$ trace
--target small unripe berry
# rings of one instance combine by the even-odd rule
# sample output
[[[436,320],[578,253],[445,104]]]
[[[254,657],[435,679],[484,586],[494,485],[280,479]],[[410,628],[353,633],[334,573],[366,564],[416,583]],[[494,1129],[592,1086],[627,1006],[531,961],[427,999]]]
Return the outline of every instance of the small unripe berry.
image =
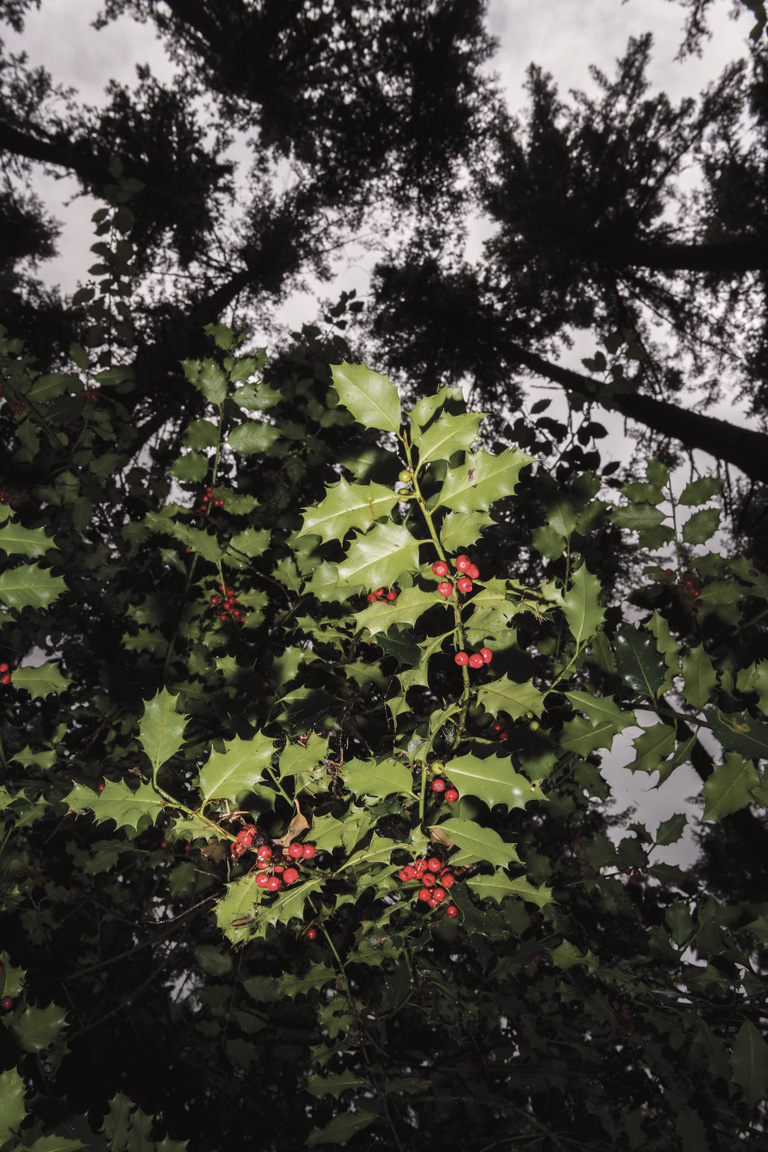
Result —
[[[470,663],[470,658],[468,654],[464,651],[460,651],[455,655],[454,659],[456,664],[460,666],[465,666]]]
[[[472,589],[473,585],[472,580],[468,577],[463,577],[458,580],[457,585],[458,590],[463,593],[469,593]]]
[[[399,477],[399,481],[405,484],[409,484],[412,479],[412,473],[407,469],[400,472]]]
[[[452,586],[449,582],[445,581],[439,584],[437,588],[438,593],[443,596],[447,598],[451,596],[452,592]]]
[[[484,663],[483,657],[480,654],[476,653],[470,656],[468,661],[470,668],[477,669],[483,667]]]
[[[441,578],[448,574],[449,569],[447,564],[442,561],[436,561],[432,566],[432,571],[435,576]]]

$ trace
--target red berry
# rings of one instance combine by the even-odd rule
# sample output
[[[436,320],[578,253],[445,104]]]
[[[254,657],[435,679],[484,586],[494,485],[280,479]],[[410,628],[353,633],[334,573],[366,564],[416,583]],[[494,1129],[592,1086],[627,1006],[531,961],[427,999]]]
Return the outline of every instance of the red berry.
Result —
[[[268,886],[270,877],[264,872],[263,872],[258,875],[256,879],[256,885],[265,890]]]
[[[486,647],[480,649],[479,655],[482,657],[483,662],[487,664],[491,662],[493,655],[492,651]]]
[[[192,851],[192,847],[194,847],[190,844],[186,844],[184,847],[184,852],[188,852]]]
[[[163,840],[160,845],[161,850],[162,849],[167,849],[169,845],[167,840]]]
[[[105,785],[103,782],[98,785],[97,790],[99,793],[103,791],[105,789]]]
[[[297,869],[288,867],[283,874],[283,882],[287,885],[292,885],[300,878]]]
[[[449,918],[456,918],[458,915],[458,909],[455,905],[451,904],[446,906],[445,910],[446,914]]]
[[[436,561],[432,566],[432,572],[436,577],[441,578],[448,574],[449,569],[447,564],[442,561]]]
[[[309,843],[305,843],[302,847],[302,854],[303,858],[308,860],[313,858],[316,853],[316,849],[314,845]]]
[[[298,859],[303,858],[304,853],[303,850],[303,845],[297,842],[295,842],[290,845],[288,852],[289,856],[293,859]]]
[[[397,593],[394,589],[390,589],[386,596],[386,599],[391,602],[394,602],[397,598]]]
[[[451,596],[452,592],[452,586],[449,582],[445,581],[439,584],[437,588],[438,593],[443,596],[447,598]]]
[[[413,878],[415,874],[414,870],[409,866],[405,866],[398,874],[400,880],[404,883]]]
[[[210,604],[215,605],[220,604],[221,598],[218,594],[215,594],[210,597]]]
[[[305,934],[306,939],[311,941],[317,939],[317,931],[313,928],[308,928]]]
[[[433,792],[440,793],[445,790],[446,786],[444,779],[440,777],[438,777],[433,780],[431,787]]]
[[[668,576],[673,576],[673,571],[670,567],[665,569],[665,574]]]
[[[10,673],[4,673],[0,678],[0,682],[4,685],[8,685],[12,682],[12,678]]]
[[[418,894],[418,899],[421,901],[427,902],[431,900],[431,894],[428,888],[422,888]]]
[[[437,858],[432,857],[427,862],[427,867],[430,872],[435,873],[439,872],[443,866],[441,861]]]
[[[436,882],[435,876],[433,872],[429,871],[425,871],[423,875],[420,878],[424,886],[430,888],[435,886]]]
[[[471,668],[476,669],[483,667],[484,663],[483,657],[480,654],[476,653],[469,657],[468,663]]]
[[[275,865],[273,869],[274,873],[282,874],[285,870],[284,866],[279,865]]]
[[[447,894],[443,887],[435,887],[432,893],[432,897],[435,902],[438,903],[442,901],[446,898]]]
[[[467,575],[474,580],[479,579],[479,569],[473,563],[467,570]]]
[[[281,879],[277,876],[270,876],[267,880],[266,888],[270,891],[277,891],[281,886]]]
[[[445,800],[449,803],[455,803],[459,799],[459,795],[457,789],[448,789],[445,793]]]
[[[227,614],[226,613],[219,616],[219,620],[222,622],[226,622],[228,618]]]
[[[467,572],[471,566],[471,562],[468,556],[462,554],[457,557],[455,561],[455,566],[458,572]]]
[[[451,872],[444,872],[440,878],[443,889],[449,889],[454,886],[456,880],[454,876]]]
[[[457,585],[458,590],[463,593],[468,593],[472,590],[473,584],[471,579],[465,576],[458,580]]]
[[[378,589],[377,589],[375,593],[375,597],[379,598],[383,597],[385,593],[385,589],[382,587]]]
[[[376,601],[376,596],[372,593],[367,594],[367,599],[368,603],[372,603]]]
[[[469,664],[469,656],[465,651],[460,651],[455,655],[454,659],[456,664],[460,666],[465,666]]]
[[[258,848],[257,853],[257,858],[260,860],[266,860],[271,858],[272,854],[272,849],[267,845],[263,845]]]
[[[6,663],[1,663],[0,666],[0,673],[7,673],[9,670],[9,665]]]
[[[4,1011],[10,1011],[13,1006],[13,999],[9,996],[7,996],[2,999],[1,1004]]]

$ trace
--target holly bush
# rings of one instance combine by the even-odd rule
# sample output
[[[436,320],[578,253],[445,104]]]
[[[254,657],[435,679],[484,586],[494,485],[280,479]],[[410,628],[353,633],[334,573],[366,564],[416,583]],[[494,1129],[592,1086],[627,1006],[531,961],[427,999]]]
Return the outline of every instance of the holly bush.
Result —
[[[272,361],[222,324],[209,326],[210,355],[182,363],[190,398],[174,424],[142,443],[127,405],[138,384],[127,365],[133,346],[129,210],[121,194],[97,214],[96,281],[77,297],[89,320],[61,371],[41,372],[16,339],[2,334],[3,424],[13,479],[0,494],[2,758],[1,1149],[210,1149],[250,1135],[262,1149],[339,1146],[414,1149],[459,1141],[466,1148],[697,1150],[764,1147],[768,1069],[764,1000],[768,906],[736,883],[723,895],[696,870],[665,863],[663,849],[693,830],[737,827],[760,843],[768,745],[768,578],[746,558],[706,550],[719,525],[718,480],[705,476],[681,486],[653,459],[613,506],[600,476],[585,470],[560,483],[519,446],[484,443],[482,413],[467,411],[460,390],[445,387],[406,408],[388,378],[346,360],[340,306],[334,335],[312,328]],[[701,774],[701,794],[651,832],[630,813],[614,814],[601,759],[607,755],[657,786],[692,762]],[[622,596],[599,578],[599,544],[620,534],[646,562],[639,585]],[[542,514],[511,563],[502,545],[526,485]]]

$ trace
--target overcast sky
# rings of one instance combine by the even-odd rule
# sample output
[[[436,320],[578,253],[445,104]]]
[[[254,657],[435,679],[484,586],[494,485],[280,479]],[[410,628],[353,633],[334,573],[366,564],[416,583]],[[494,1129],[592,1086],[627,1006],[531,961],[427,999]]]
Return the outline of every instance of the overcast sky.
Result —
[[[736,21],[728,19],[726,2],[721,3],[714,38],[705,44],[702,59],[675,60],[682,37],[684,14],[679,4],[659,0],[554,0],[535,6],[527,0],[490,0],[489,28],[499,41],[499,50],[490,67],[502,78],[512,110],[523,107],[526,68],[533,60],[552,73],[562,91],[591,88],[590,64],[612,76],[616,59],[624,53],[628,38],[653,31],[655,46],[649,80],[674,100],[697,95],[731,61],[742,56],[752,21],[748,13]],[[105,86],[111,78],[132,86],[137,65],[146,63],[159,78],[168,78],[171,69],[151,23],[139,24],[125,17],[99,32],[90,25],[100,7],[99,0],[44,0],[41,11],[30,13],[22,38],[7,31],[8,49],[26,51],[32,64],[46,66],[57,83],[76,89],[82,101],[96,105],[103,103]],[[78,187],[72,179],[40,178],[39,193],[63,226],[58,257],[39,270],[46,280],[72,292],[90,262],[91,215],[97,205],[86,198],[73,199]],[[650,829],[679,809],[685,796],[699,792],[701,782],[691,768],[680,768],[658,792],[653,789],[657,776],[636,778],[618,765],[634,758],[630,743],[637,730],[619,736],[606,773],[621,802],[636,802]],[[283,319],[293,327],[316,318],[316,299],[311,293],[295,295],[283,310]],[[345,270],[342,285],[365,294],[371,258]],[[692,852],[688,840],[659,854],[672,863]],[[612,442],[623,440],[621,421],[609,418]],[[483,235],[479,227],[473,240],[477,246]],[[732,408],[719,414],[735,419]],[[593,351],[585,347],[577,356]]]

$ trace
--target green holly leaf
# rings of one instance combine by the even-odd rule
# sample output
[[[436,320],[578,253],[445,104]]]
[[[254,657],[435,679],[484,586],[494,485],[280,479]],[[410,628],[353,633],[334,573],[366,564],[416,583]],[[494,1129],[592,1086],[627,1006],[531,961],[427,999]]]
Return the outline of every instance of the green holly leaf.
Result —
[[[691,545],[703,544],[712,538],[720,525],[721,511],[716,508],[706,508],[692,514],[683,526],[682,537],[684,542]]]
[[[423,430],[447,402],[452,401],[464,405],[464,398],[462,389],[457,386],[444,386],[430,396],[422,397],[418,400],[410,414],[414,443]]]
[[[635,503],[614,509],[609,518],[619,527],[629,531],[636,531],[640,533],[645,533],[661,527],[666,518],[665,514],[656,508],[646,503],[634,504]]]
[[[494,757],[480,759],[470,753],[451,760],[446,765],[446,773],[461,795],[468,793],[481,799],[491,807],[497,804],[505,805],[508,809],[523,808],[532,800],[547,800],[540,788],[515,771],[509,759]]]
[[[291,886],[285,886],[279,890],[277,897],[268,903],[262,903],[260,911],[260,921],[266,924],[287,924],[293,919],[303,919],[305,912],[305,905],[307,900],[312,894],[321,890],[327,881],[321,875],[310,879],[304,879]]]
[[[261,890],[256,887],[253,877],[249,875],[228,884],[223,898],[218,901],[213,909],[218,927],[233,945],[238,945],[248,940],[256,927],[256,919],[258,912],[257,903]]]
[[[201,362],[188,360],[181,362],[183,370],[188,381],[196,387],[209,402],[220,408],[228,394],[228,382],[224,373],[212,359],[208,358]]]
[[[433,460],[449,459],[454,453],[460,450],[468,451],[477,439],[479,426],[485,414],[475,412],[454,416],[444,411],[436,421],[423,433],[413,429],[413,442],[419,449],[419,468]]]
[[[41,1008],[26,1004],[20,1019],[14,1023],[13,1028],[23,1049],[28,1052],[41,1052],[52,1045],[66,1025],[66,1010],[53,1003],[47,1007]]]
[[[357,796],[370,796],[380,798],[396,793],[413,796],[413,780],[411,770],[400,761],[390,757],[380,762],[355,760],[347,762],[339,772],[347,789]]]
[[[207,476],[209,465],[208,458],[201,453],[191,452],[178,457],[171,465],[170,470],[171,474],[182,483],[196,483],[201,481]]]
[[[386,654],[394,656],[400,665],[411,665],[420,662],[422,651],[411,633],[407,630],[402,630],[393,625],[388,630],[385,635],[381,632],[377,633],[377,644]]]
[[[563,597],[562,606],[570,631],[579,646],[596,633],[604,618],[604,611],[599,605],[598,600],[602,587],[599,580],[587,570],[586,566],[583,562],[574,575],[570,587]]]
[[[13,687],[26,689],[33,699],[43,698],[62,693],[73,681],[62,676],[56,663],[52,662],[48,662],[37,666],[23,666],[13,671]]]
[[[352,1136],[366,1128],[380,1117],[358,1108],[354,1113],[348,1112],[336,1116],[325,1125],[322,1129],[314,1128],[307,1139],[306,1145],[311,1147],[320,1144],[333,1144],[346,1145]]]
[[[43,556],[50,550],[58,551],[51,538],[47,536],[42,528],[30,529],[9,520],[0,527],[0,549],[11,555],[22,555],[28,558],[37,558]]]
[[[164,688],[145,704],[144,714],[139,723],[140,730],[139,739],[153,769],[153,779],[156,779],[158,769],[176,754],[181,746],[187,719],[177,714],[178,695],[172,695]]]
[[[679,498],[678,503],[685,506],[697,506],[706,503],[722,490],[722,480],[712,476],[706,476],[688,483]]]
[[[662,693],[671,689],[674,684],[674,679],[680,672],[680,653],[677,640],[671,634],[667,620],[660,615],[658,611],[654,611],[649,619],[645,624],[645,628],[655,637],[657,649],[664,657],[667,668],[667,673],[660,689]]]
[[[362,1079],[350,1070],[346,1070],[337,1074],[323,1075],[316,1073],[310,1076],[306,1086],[308,1092],[319,1099],[328,1094],[332,1095],[337,1100],[343,1092],[360,1088],[368,1087],[368,1081]]]
[[[687,823],[687,818],[685,814],[679,813],[660,823],[655,838],[655,844],[658,846],[667,846],[678,842],[682,836]]]
[[[598,749],[610,749],[616,732],[612,721],[601,721],[595,724],[579,715],[564,723],[559,741],[560,748],[564,751],[574,753],[581,757],[586,757]]]
[[[352,365],[344,363],[331,366],[333,385],[342,403],[352,414],[358,422],[367,428],[397,433],[401,423],[401,408],[398,393],[387,377],[370,370],[364,365]]]
[[[288,776],[295,775],[311,770],[324,760],[328,752],[328,740],[313,732],[306,743],[288,743],[280,755],[279,764],[279,776],[281,780]]]
[[[389,863],[392,850],[397,847],[402,847],[401,842],[382,837],[374,833],[368,846],[358,851],[343,864],[339,871],[345,871],[349,868],[357,868],[376,863]]]
[[[496,831],[483,827],[471,820],[459,818],[451,818],[437,826],[440,832],[445,834],[465,853],[470,857],[477,860],[483,860],[502,868],[506,868],[510,862],[519,862],[519,858],[513,845],[504,842]]]
[[[702,790],[705,800],[704,819],[718,821],[727,815],[747,807],[753,802],[752,790],[760,783],[759,774],[751,760],[745,759],[737,753],[726,753],[723,764],[713,766],[712,773],[704,783]]]
[[[10,759],[20,763],[25,767],[35,766],[43,770],[48,770],[56,764],[57,760],[57,755],[55,751],[35,751],[27,744],[24,749],[14,754]]]
[[[482,449],[475,454],[467,454],[464,464],[455,468],[449,468],[438,498],[438,504],[458,512],[469,513],[488,510],[495,501],[513,494],[522,468],[534,462],[534,458],[516,449],[508,449],[498,455],[493,455]]]
[[[388,522],[383,524],[377,523],[369,533],[354,540],[348,550],[346,558],[338,567],[340,579],[347,584],[374,588],[380,585],[391,586],[404,572],[413,571],[418,568],[419,543],[404,526]]]
[[[259,530],[252,528],[248,528],[234,535],[227,546],[228,552],[235,551],[242,553],[244,557],[253,558],[262,556],[268,549],[271,538],[271,532],[268,528]]]
[[[259,733],[250,740],[243,740],[239,737],[226,743],[224,752],[214,750],[200,773],[199,786],[205,802],[214,797],[236,802],[239,795],[248,792],[263,779],[262,770],[270,766],[274,750],[274,743],[272,739]]]
[[[10,608],[22,609],[26,607],[44,608],[48,606],[67,590],[66,581],[61,577],[52,575],[49,569],[44,569],[35,564],[23,566],[6,571],[0,575],[0,600]]]
[[[768,759],[768,726],[758,723],[745,711],[737,713],[724,713],[717,709],[707,712],[708,719],[714,734],[724,748],[732,750],[747,758],[756,759]]]
[[[332,540],[342,540],[352,528],[364,533],[373,526],[377,519],[388,516],[399,497],[392,489],[373,482],[366,484],[351,484],[343,477],[338,483],[326,489],[326,498],[320,503],[304,510],[303,525],[300,535],[316,534],[325,542]]]
[[[754,692],[758,694],[758,706],[764,715],[768,715],[768,660],[762,660],[739,670],[736,680],[738,690],[745,694]]]
[[[617,703],[614,697],[596,697],[590,693],[579,691],[568,691],[564,693],[575,708],[585,713],[593,724],[602,723],[608,723],[612,724],[616,733],[622,731],[626,728],[638,724],[634,712],[623,710]]]
[[[84,803],[80,799],[80,807],[91,807],[98,822],[115,821],[117,827],[131,827],[138,830],[139,824],[146,816],[152,825],[165,810],[166,805],[162,796],[150,785],[142,782],[137,789],[133,790],[123,781],[114,782],[107,779],[102,793],[92,793],[96,799],[90,803]],[[67,798],[69,805],[73,807],[74,788]],[[80,792],[85,793],[88,789],[82,788]]]
[[[0,1148],[13,1139],[14,1147],[19,1147],[16,1134],[27,1113],[24,1101],[24,1082],[15,1068],[0,1074]]]
[[[513,896],[543,907],[553,902],[552,892],[544,886],[535,887],[523,876],[516,877],[511,879],[503,871],[497,871],[492,875],[479,875],[468,880],[467,885],[475,895],[482,899],[490,898],[499,904],[507,897]]]
[[[637,753],[635,760],[626,766],[633,772],[642,771],[650,773],[660,769],[661,765],[674,750],[676,736],[675,729],[662,722],[645,729],[641,734],[632,741]]]
[[[484,511],[466,513],[450,511],[445,517],[439,530],[440,542],[446,554],[457,552],[471,546],[479,540],[484,529],[494,523],[493,517]]]
[[[661,690],[666,678],[667,670],[666,662],[656,647],[653,637],[634,628],[629,623],[623,623],[618,630],[615,645],[615,651],[619,675],[636,693],[654,700]]]
[[[76,1152],[87,1147],[80,1139],[72,1140],[56,1135],[40,1137],[28,1146],[24,1145],[24,1152]],[[184,1148],[180,1147],[177,1152],[184,1152]],[[160,1152],[161,1146],[157,1145],[157,1152]]]
[[[633,503],[639,503],[643,502],[648,504],[655,505],[661,503],[665,499],[665,495],[658,486],[650,483],[638,482],[622,485],[621,492]]]
[[[259,421],[246,421],[234,429],[226,440],[226,444],[235,451],[245,454],[260,453],[268,453],[270,449],[281,436],[280,427]]]
[[[750,1020],[744,1020],[733,1042],[733,1050],[730,1062],[734,1081],[742,1089],[747,1106],[752,1110],[760,1101],[765,1099],[768,1088],[768,1046],[760,1030]]]
[[[206,419],[199,419],[194,421],[188,426],[185,437],[185,446],[197,451],[206,448],[216,446],[219,439],[219,432],[216,424]]]
[[[701,708],[709,701],[717,683],[717,676],[710,657],[701,644],[690,650],[689,655],[682,658],[681,664],[684,681],[683,693],[687,703],[696,708]]]
[[[529,711],[540,717],[544,709],[544,697],[534,685],[532,680],[522,683],[513,682],[506,674],[501,678],[479,688],[477,696],[478,700],[491,715],[497,717],[499,712],[504,712],[513,719],[518,719]]]

